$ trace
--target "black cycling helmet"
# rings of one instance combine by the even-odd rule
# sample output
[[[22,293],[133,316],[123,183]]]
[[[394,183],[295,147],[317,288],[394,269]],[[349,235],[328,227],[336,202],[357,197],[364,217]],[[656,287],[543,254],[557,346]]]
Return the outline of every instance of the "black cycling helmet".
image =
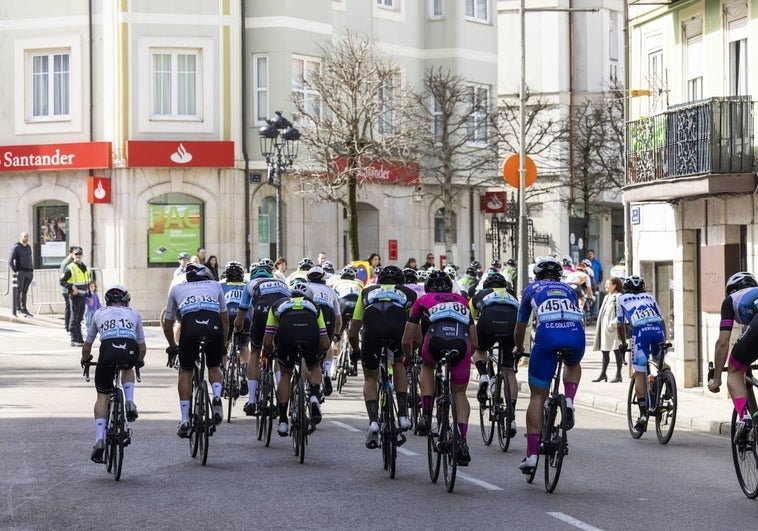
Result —
[[[490,267],[499,271],[502,267],[502,264],[500,260],[496,259],[494,260],[493,260],[490,266]]]
[[[637,275],[633,275],[626,278],[623,283],[623,288],[626,293],[638,293],[645,292],[645,280],[641,277]]]
[[[294,284],[295,285],[291,286],[290,291],[291,297],[302,297],[313,301],[313,291],[303,282]]]
[[[306,257],[302,259],[301,259],[299,263],[298,264],[298,269],[300,270],[307,271],[312,267],[314,266],[314,263],[312,259]]]
[[[479,270],[481,270],[481,265],[479,261],[478,261],[475,260],[470,263],[469,268],[473,268],[478,271]]]
[[[469,266],[466,271],[466,275],[473,277],[479,276],[478,275],[478,270],[472,266]]]
[[[327,260],[322,264],[322,267],[325,272],[333,274],[335,272],[335,268],[333,263],[331,261]]]
[[[257,266],[266,269],[269,273],[273,272],[274,266],[274,262],[269,258],[261,258],[258,263]]]
[[[186,265],[186,282],[192,282],[206,280],[213,280],[213,276],[210,270],[206,266],[192,262]]]
[[[435,270],[430,273],[425,282],[424,286],[426,293],[435,292],[451,292],[453,287],[453,282],[449,275],[443,271]]]
[[[223,274],[227,281],[236,282],[244,282],[244,270],[241,263],[235,261],[231,261],[226,264],[225,269]]]
[[[542,280],[546,278],[550,278],[556,280],[560,279],[563,271],[561,263],[554,258],[550,256],[539,258],[533,269],[534,276],[538,280]]]
[[[350,265],[346,265],[343,269],[341,273],[341,278],[343,279],[347,279],[351,280],[355,279],[357,274],[357,270],[354,266]]]
[[[508,287],[508,282],[502,274],[496,272],[491,274],[486,277],[483,283],[483,288],[494,288],[498,287],[500,288],[504,288]]]
[[[106,291],[104,296],[107,306],[116,303],[120,303],[127,306],[130,300],[130,295],[124,287],[120,285],[114,285]]]
[[[319,266],[312,266],[308,271],[306,277],[309,282],[320,283],[322,284],[325,283],[325,272],[323,268]]]
[[[389,265],[380,269],[377,276],[377,284],[405,284],[405,276],[402,270],[396,266]]]
[[[754,275],[748,272],[739,272],[732,275],[728,280],[726,284],[726,295],[729,296],[734,292],[743,289],[751,287],[758,287],[758,283],[755,278]]]
[[[418,282],[418,276],[416,270],[412,268],[405,268],[402,270],[405,280],[404,284],[414,284]]]
[[[506,261],[506,265],[510,266],[511,267],[516,267],[516,263],[514,259],[512,258],[511,258]]]

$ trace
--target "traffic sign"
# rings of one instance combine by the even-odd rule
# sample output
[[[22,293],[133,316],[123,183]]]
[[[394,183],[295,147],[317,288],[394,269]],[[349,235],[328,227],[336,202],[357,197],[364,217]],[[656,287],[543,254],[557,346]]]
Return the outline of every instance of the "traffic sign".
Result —
[[[513,154],[507,158],[504,164],[503,163],[502,173],[504,181],[511,186],[518,188],[520,183],[519,174],[519,164],[520,158],[518,154]],[[536,165],[532,159],[527,155],[525,159],[525,167],[526,171],[525,180],[525,187],[529,187],[536,181],[537,175],[537,170]]]

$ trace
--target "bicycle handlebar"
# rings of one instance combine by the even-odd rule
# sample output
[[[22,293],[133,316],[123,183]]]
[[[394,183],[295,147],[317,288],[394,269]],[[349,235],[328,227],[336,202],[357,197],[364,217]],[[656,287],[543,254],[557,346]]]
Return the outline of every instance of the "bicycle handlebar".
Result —
[[[98,363],[90,360],[82,364],[83,370],[83,376],[86,382],[90,382],[89,368],[92,366],[96,366]],[[135,376],[137,382],[141,382],[141,376],[140,367],[136,366],[132,367],[135,369]],[[131,367],[119,367],[122,368],[133,368]]]

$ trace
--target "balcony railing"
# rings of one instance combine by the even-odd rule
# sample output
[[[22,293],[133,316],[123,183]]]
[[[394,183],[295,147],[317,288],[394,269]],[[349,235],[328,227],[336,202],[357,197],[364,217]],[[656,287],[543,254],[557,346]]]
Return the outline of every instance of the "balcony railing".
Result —
[[[754,136],[753,103],[749,96],[723,98],[713,98],[671,107],[669,111],[650,117],[627,122],[627,185],[697,175],[750,173],[754,172]]]

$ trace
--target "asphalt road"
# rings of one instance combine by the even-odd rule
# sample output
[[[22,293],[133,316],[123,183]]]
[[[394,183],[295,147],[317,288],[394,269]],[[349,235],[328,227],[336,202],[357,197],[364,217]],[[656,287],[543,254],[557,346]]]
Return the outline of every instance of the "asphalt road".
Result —
[[[545,493],[540,472],[530,486],[516,468],[526,450],[523,435],[525,398],[519,399],[519,435],[505,454],[496,445],[485,447],[479,434],[477,409],[473,408],[469,438],[473,463],[460,469],[454,493],[445,493],[443,479],[432,485],[427,472],[425,439],[411,435],[398,456],[397,478],[391,481],[381,467],[381,452],[364,448],[365,415],[358,379],[350,380],[346,394],[329,398],[324,406],[324,420],[311,437],[304,464],[299,464],[288,439],[273,435],[270,449],[254,438],[255,421],[243,415],[240,402],[231,423],[223,423],[211,440],[207,467],[190,457],[187,442],[175,436],[178,413],[174,371],[165,368],[164,342],[158,328],[148,328],[148,359],[136,397],[141,416],[133,426],[133,443],[126,448],[122,480],[115,483],[102,466],[89,462],[94,435],[92,412],[95,386],[82,380],[77,349],[70,348],[63,330],[0,322],[0,529],[175,529],[225,528],[230,529],[437,529],[441,528],[602,529],[695,529],[753,528],[758,501],[747,500],[736,485],[728,439],[678,428],[668,446],[661,446],[650,432],[635,442],[628,434],[624,416],[579,407],[576,426],[569,434],[570,448],[556,492]]]

